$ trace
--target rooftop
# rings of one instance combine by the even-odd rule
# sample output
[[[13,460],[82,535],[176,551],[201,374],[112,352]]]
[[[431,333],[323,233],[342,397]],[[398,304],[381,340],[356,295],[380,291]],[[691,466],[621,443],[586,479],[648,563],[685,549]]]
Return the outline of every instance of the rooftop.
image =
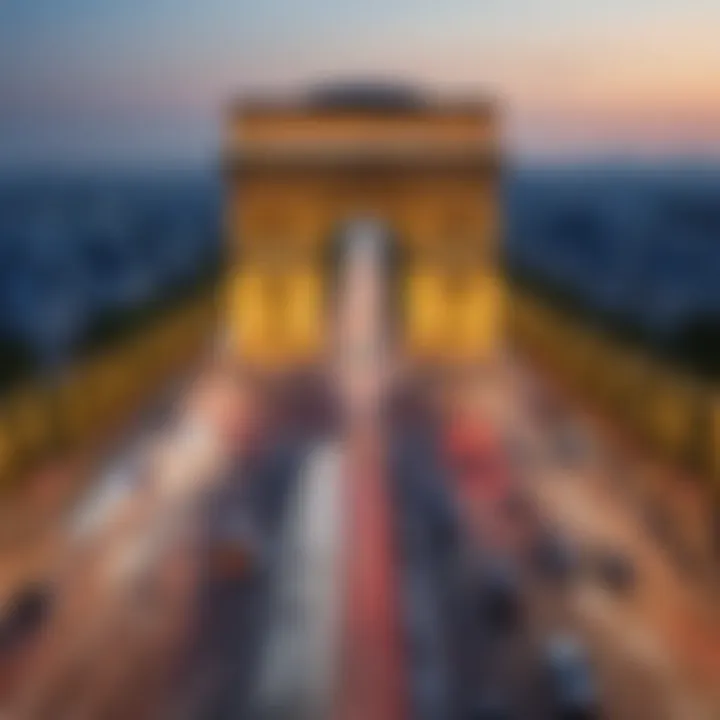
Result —
[[[312,112],[353,113],[361,112],[374,113],[410,114],[442,111],[470,111],[489,110],[494,104],[484,95],[456,96],[446,97],[411,84],[399,81],[351,80],[346,81],[319,83],[299,92],[282,94],[254,95],[238,98],[234,108],[253,111],[308,111]]]

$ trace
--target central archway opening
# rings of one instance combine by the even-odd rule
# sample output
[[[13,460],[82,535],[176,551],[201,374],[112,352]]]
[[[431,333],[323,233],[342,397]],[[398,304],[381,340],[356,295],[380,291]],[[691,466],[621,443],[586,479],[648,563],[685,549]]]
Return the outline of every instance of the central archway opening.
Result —
[[[404,262],[399,236],[383,218],[372,215],[355,215],[335,222],[329,236],[326,254],[326,315],[330,327],[335,327],[337,322],[337,302],[343,290],[343,279],[349,266],[358,262],[372,265],[372,272],[378,275],[376,279],[382,288],[382,313],[385,337],[390,346],[394,348],[398,341],[402,326],[401,288]]]

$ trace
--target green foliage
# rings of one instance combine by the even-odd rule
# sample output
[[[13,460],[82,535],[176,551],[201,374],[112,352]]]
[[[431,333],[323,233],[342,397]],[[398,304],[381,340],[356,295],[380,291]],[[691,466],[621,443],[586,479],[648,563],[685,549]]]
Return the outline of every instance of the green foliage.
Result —
[[[221,269],[219,263],[213,262],[202,268],[192,280],[177,285],[167,292],[148,303],[125,309],[106,313],[89,329],[79,349],[81,355],[92,353],[129,337],[134,333],[157,323],[181,305],[201,295],[217,283]]]
[[[36,363],[30,350],[25,344],[17,340],[0,337],[0,393],[3,393],[15,384],[33,374],[36,370]]]
[[[546,301],[566,315],[600,331],[626,346],[642,350],[658,359],[664,360],[702,378],[720,379],[720,315],[708,313],[694,317],[687,322],[680,329],[666,337],[660,338],[629,319],[621,313],[601,312],[592,307],[581,293],[517,264],[507,264],[506,274],[513,283]]]

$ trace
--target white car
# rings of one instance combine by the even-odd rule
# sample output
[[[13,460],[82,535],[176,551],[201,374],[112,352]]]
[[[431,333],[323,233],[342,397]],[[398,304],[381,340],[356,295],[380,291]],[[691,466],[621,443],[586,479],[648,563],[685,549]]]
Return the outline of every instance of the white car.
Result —
[[[553,716],[559,720],[595,720],[600,717],[600,704],[590,662],[584,647],[578,640],[572,637],[562,636],[551,639],[547,647],[545,659]]]

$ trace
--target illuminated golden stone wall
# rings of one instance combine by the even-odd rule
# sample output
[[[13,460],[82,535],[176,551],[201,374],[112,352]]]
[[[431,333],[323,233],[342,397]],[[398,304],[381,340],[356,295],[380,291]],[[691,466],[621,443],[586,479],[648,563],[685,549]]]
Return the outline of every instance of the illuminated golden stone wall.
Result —
[[[497,343],[500,288],[497,273],[498,201],[498,139],[493,107],[481,102],[430,103],[411,108],[323,108],[310,105],[249,102],[237,108],[230,116],[226,145],[227,194],[227,225],[234,272],[231,284],[230,317],[232,342],[243,359],[265,363],[313,361],[323,352],[326,325],[324,315],[328,276],[328,243],[345,220],[369,215],[382,219],[399,243],[401,257],[402,341],[410,354],[440,360],[486,358]]]
[[[183,302],[146,327],[142,327],[86,357],[78,358],[72,366],[58,376],[30,379],[0,398],[0,497],[44,462],[59,455],[72,454],[97,444],[122,427],[143,408],[147,408],[148,401],[173,380],[186,375],[211,344],[217,321],[215,287]]]
[[[568,316],[567,312],[518,287],[511,287],[507,318],[509,338],[523,356],[531,358],[535,364],[555,375],[590,408],[612,420],[613,426],[649,448],[658,457],[688,468],[713,480],[713,497],[720,503],[720,389],[716,382],[701,379],[608,337],[601,331]]]

